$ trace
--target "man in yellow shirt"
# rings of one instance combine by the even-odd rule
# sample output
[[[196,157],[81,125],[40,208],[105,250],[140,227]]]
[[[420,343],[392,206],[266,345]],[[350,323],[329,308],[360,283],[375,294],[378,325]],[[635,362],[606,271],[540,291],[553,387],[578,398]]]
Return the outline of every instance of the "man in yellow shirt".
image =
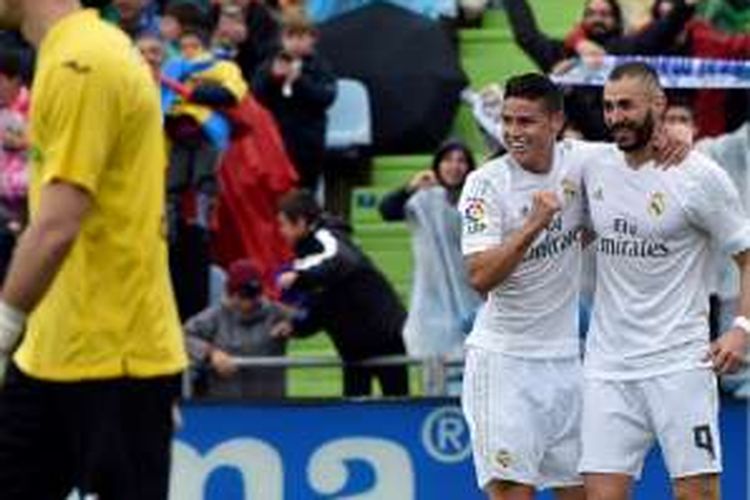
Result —
[[[31,137],[30,225],[20,239],[0,296],[0,362],[8,364],[5,386],[0,393],[0,497],[4,499],[60,499],[76,488],[87,498],[146,500],[167,498],[170,442],[172,431],[171,408],[186,359],[168,274],[163,211],[164,199],[165,158],[158,93],[145,64],[124,33],[98,19],[95,11],[82,10],[77,0],[0,0],[0,28],[19,28],[38,49],[37,72],[32,90]]]

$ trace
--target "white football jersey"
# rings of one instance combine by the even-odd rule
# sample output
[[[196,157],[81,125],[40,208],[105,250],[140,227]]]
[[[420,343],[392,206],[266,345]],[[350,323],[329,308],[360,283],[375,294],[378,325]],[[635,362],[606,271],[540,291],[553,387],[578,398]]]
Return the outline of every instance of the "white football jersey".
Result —
[[[499,245],[511,234],[521,228],[531,210],[533,193],[543,190],[556,191],[564,207],[529,248],[523,260],[507,278],[488,294],[479,312],[466,344],[509,355],[530,358],[559,358],[579,355],[578,318],[578,295],[580,279],[580,237],[585,211],[581,181],[583,167],[601,146],[575,141],[566,140],[556,144],[553,166],[548,174],[536,174],[519,167],[508,154],[487,164],[468,176],[459,205],[463,224],[462,247],[464,255],[474,254]]]
[[[597,275],[595,302],[587,343],[585,364],[587,377],[610,379],[638,379],[690,369],[709,366],[705,358],[709,348],[708,313],[708,293],[712,270],[711,245],[717,245],[733,255],[750,247],[750,225],[736,190],[726,173],[701,153],[692,152],[682,164],[665,171],[649,163],[636,170],[628,167],[623,153],[612,145],[602,152],[595,164],[585,170],[583,175],[592,225],[596,233]]]

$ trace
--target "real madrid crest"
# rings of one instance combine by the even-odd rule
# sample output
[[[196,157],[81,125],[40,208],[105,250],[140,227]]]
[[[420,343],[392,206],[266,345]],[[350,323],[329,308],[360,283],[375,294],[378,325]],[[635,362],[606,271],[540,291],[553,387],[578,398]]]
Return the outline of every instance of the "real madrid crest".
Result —
[[[566,178],[561,181],[562,192],[566,202],[570,202],[576,197],[577,193],[577,187],[575,183],[569,179]]]
[[[647,208],[648,213],[655,218],[661,217],[666,209],[666,197],[664,193],[660,192],[657,192],[652,194],[649,200]]]
[[[499,467],[504,469],[509,467],[513,461],[511,453],[505,449],[501,449],[496,453],[494,458],[495,462]]]

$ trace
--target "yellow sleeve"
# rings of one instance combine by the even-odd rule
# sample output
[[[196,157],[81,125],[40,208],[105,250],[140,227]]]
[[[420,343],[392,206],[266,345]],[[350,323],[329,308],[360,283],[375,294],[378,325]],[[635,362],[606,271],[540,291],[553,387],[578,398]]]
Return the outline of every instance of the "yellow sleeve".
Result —
[[[105,61],[90,61],[82,57],[65,61],[50,69],[43,84],[48,91],[43,94],[40,105],[43,112],[44,127],[47,131],[42,151],[43,159],[42,184],[57,180],[78,185],[92,194],[96,193],[99,179],[106,166],[116,141],[121,109],[118,96],[122,87],[115,74]]]

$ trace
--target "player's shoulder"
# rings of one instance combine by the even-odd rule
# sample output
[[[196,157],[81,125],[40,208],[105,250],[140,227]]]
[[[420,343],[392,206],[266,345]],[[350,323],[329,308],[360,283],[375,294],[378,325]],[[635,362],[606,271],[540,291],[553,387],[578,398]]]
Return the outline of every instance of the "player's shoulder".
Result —
[[[467,182],[478,183],[489,183],[495,185],[502,182],[511,166],[508,160],[508,155],[504,153],[504,155],[490,159],[481,164],[478,168],[470,173],[467,177]]]
[[[121,78],[127,74],[128,66],[137,61],[137,50],[125,33],[116,27],[102,20],[95,15],[79,15],[65,26],[65,30],[43,47],[45,57],[40,58],[43,64],[47,64],[47,69],[59,70],[59,74],[63,77],[67,76],[73,78],[85,77],[96,78]]]
[[[499,194],[505,191],[504,186],[508,177],[509,166],[504,156],[489,160],[484,163],[477,169],[471,172],[467,177],[462,191],[461,200],[461,206],[478,200],[485,200],[488,202],[497,199]]]
[[[607,157],[613,154],[617,150],[612,143],[598,142],[569,138],[566,138],[559,141],[556,146],[559,152],[565,156],[573,158],[585,158],[597,156],[602,156]]]
[[[686,182],[692,184],[710,181],[710,180],[725,177],[726,174],[719,164],[710,157],[702,152],[693,149],[688,155],[683,162],[674,168],[677,170],[677,176],[682,182]]]
[[[697,198],[706,197],[722,197],[731,192],[735,189],[731,179],[726,172],[714,160],[699,151],[691,151],[686,159],[680,164],[673,168],[674,172],[670,171],[664,172],[663,177],[671,182],[678,197],[689,204]]]
[[[556,146],[561,152],[573,154],[578,153],[584,153],[601,151],[607,149],[611,145],[603,142],[595,142],[581,139],[569,138],[563,138],[556,143]]]
[[[617,162],[618,154],[617,148],[611,143],[589,141],[574,139],[563,139],[557,143],[556,147],[563,166],[569,173],[576,173],[581,176],[587,177],[593,172],[603,173],[607,168],[608,165],[613,165]]]

